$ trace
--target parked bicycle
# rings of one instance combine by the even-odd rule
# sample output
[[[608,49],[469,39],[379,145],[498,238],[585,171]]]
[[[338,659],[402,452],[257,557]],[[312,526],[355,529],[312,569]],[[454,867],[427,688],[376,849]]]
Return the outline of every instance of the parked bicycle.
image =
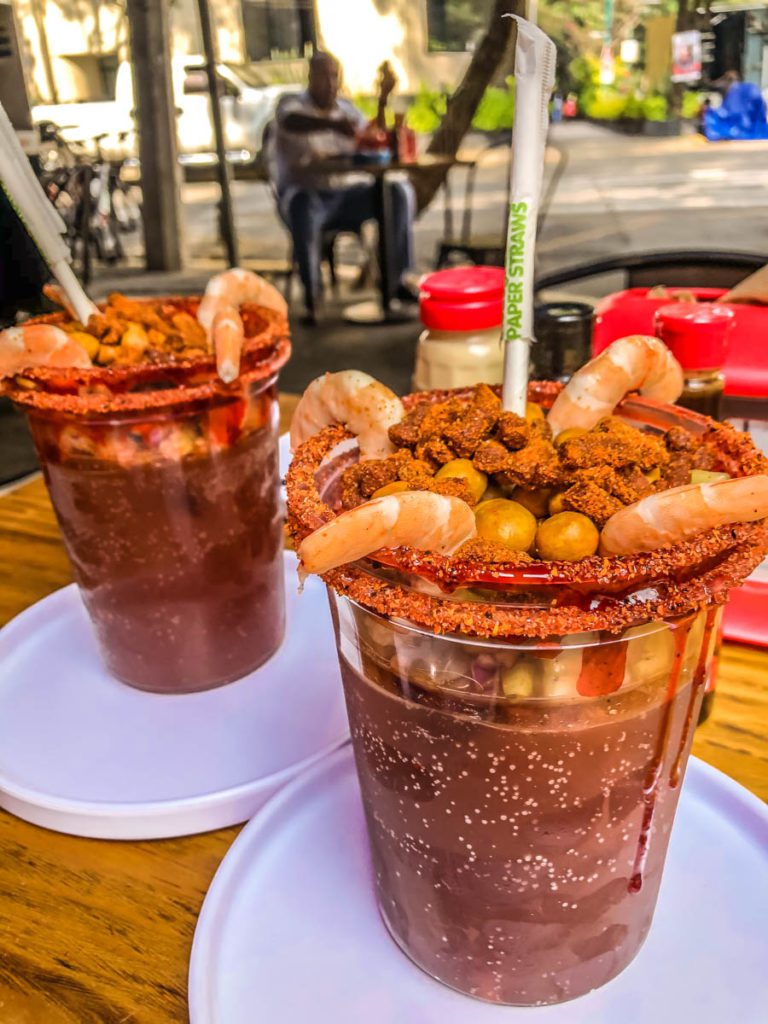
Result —
[[[125,159],[112,160],[105,155],[101,144],[107,133],[97,136],[92,140],[95,156],[88,152],[85,143],[69,141],[62,136],[65,129],[50,122],[40,124],[41,140],[41,183],[49,198],[60,214],[66,227],[66,239],[72,254],[73,268],[84,283],[88,283],[92,275],[92,262],[94,258],[111,267],[126,257],[121,235],[138,229],[141,215],[135,185],[126,181],[123,174],[126,163]]]

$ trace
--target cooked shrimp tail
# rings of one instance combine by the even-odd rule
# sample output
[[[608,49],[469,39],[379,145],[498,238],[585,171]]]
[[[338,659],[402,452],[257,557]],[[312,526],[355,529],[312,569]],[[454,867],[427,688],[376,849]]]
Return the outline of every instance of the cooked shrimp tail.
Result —
[[[673,403],[683,391],[683,370],[670,351],[659,339],[649,336],[635,335],[616,340],[599,355],[576,372],[557,397],[548,415],[548,420],[555,436],[566,428],[591,429],[601,419],[611,413],[628,392],[639,390],[642,395],[666,403]]]
[[[231,307],[220,309],[216,314],[213,321],[211,335],[215,354],[218,375],[224,382],[229,383],[238,377],[240,370],[240,362],[244,338],[244,329],[243,322],[237,310]]]
[[[52,325],[43,323],[29,323],[17,327],[9,328],[0,332],[0,377],[8,376],[26,369],[41,366],[68,368],[86,368],[92,365],[91,359],[83,346],[75,339],[60,329]]]
[[[209,281],[198,309],[197,318],[210,337],[215,316],[220,310],[230,308],[239,309],[244,303],[251,303],[269,308],[287,316],[288,309],[286,300],[276,288],[262,277],[248,270],[240,268],[233,268],[215,276]]]
[[[343,513],[305,538],[297,550],[305,573],[322,573],[367,556],[384,547],[411,546],[422,550],[449,555],[476,534],[475,517],[469,505],[461,499],[423,491],[412,491],[392,494],[371,500]]]
[[[369,375],[360,371],[348,370],[335,373],[327,373],[311,382],[305,391],[296,409],[291,423],[290,434],[291,446],[293,450],[325,427],[334,423],[341,423],[357,436],[361,459],[384,458],[395,450],[388,436],[388,429],[402,419],[405,413],[402,402],[391,390]]]
[[[755,475],[680,486],[653,494],[619,511],[609,518],[601,533],[600,550],[603,555],[627,555],[650,551],[685,540],[718,527],[741,522],[751,522],[768,517],[768,475]]]

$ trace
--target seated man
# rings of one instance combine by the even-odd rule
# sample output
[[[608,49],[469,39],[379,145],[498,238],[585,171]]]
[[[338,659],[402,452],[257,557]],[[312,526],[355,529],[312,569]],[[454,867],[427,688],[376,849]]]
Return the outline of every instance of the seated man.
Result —
[[[338,97],[340,66],[331,54],[316,52],[310,60],[308,88],[305,92],[284,96],[278,104],[273,131],[274,162],[280,214],[291,232],[295,257],[303,286],[308,320],[313,323],[321,284],[320,271],[322,235],[325,231],[342,230],[358,231],[364,222],[375,217],[374,188],[369,177],[361,173],[359,180],[350,180],[349,175],[333,175],[323,171],[322,161],[352,155],[355,150],[355,135],[367,125],[364,116],[348,101]],[[414,206],[411,186],[406,183],[389,183],[392,215],[393,268],[399,280],[412,264],[412,219]],[[378,121],[382,124],[387,98],[396,82],[391,74],[381,76]],[[411,298],[406,285],[401,284],[404,297]]]

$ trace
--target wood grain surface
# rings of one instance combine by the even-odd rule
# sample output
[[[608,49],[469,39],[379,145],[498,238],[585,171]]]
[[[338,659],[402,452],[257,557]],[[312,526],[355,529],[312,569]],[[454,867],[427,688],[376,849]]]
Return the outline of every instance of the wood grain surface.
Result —
[[[37,828],[0,811],[0,1024],[178,1024],[187,1020],[186,983],[189,956],[197,915],[215,870],[239,830],[232,828],[190,838],[145,842],[112,842],[74,838]],[[757,648],[725,644],[721,656],[718,694],[712,719],[698,731],[693,752],[768,800],[768,654]],[[0,621],[4,622],[32,603],[71,580],[70,573],[42,480],[38,478],[0,498]],[[281,402],[284,427],[296,399],[286,396]]]

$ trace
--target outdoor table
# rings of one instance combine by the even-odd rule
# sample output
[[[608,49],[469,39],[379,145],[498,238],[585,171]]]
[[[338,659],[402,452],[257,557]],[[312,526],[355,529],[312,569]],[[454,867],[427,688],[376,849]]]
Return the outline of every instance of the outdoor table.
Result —
[[[240,830],[237,826],[187,838],[138,842],[81,839],[37,828],[0,810],[0,1020],[5,1024],[176,1024],[188,1020],[186,990],[188,963],[196,921],[207,889],[220,862]],[[721,650],[717,697],[711,719],[696,734],[693,752],[763,798],[768,800],[768,651],[726,643]],[[0,623],[5,623],[24,608],[71,581],[70,571],[42,479],[37,478],[0,497]],[[298,397],[285,394],[281,399],[282,430],[286,428]],[[718,880],[702,879],[702,899]]]
[[[455,166],[468,166],[472,162],[455,157],[425,154],[410,162],[366,163],[360,164],[351,159],[332,159],[321,161],[323,173],[342,177],[368,175],[373,178],[374,192],[374,205],[378,231],[379,269],[379,299],[357,303],[344,309],[344,320],[358,324],[375,325],[402,322],[413,318],[413,313],[393,306],[392,302],[398,282],[393,279],[391,264],[391,199],[386,184],[387,175],[397,172],[415,175],[443,171],[447,173]]]

